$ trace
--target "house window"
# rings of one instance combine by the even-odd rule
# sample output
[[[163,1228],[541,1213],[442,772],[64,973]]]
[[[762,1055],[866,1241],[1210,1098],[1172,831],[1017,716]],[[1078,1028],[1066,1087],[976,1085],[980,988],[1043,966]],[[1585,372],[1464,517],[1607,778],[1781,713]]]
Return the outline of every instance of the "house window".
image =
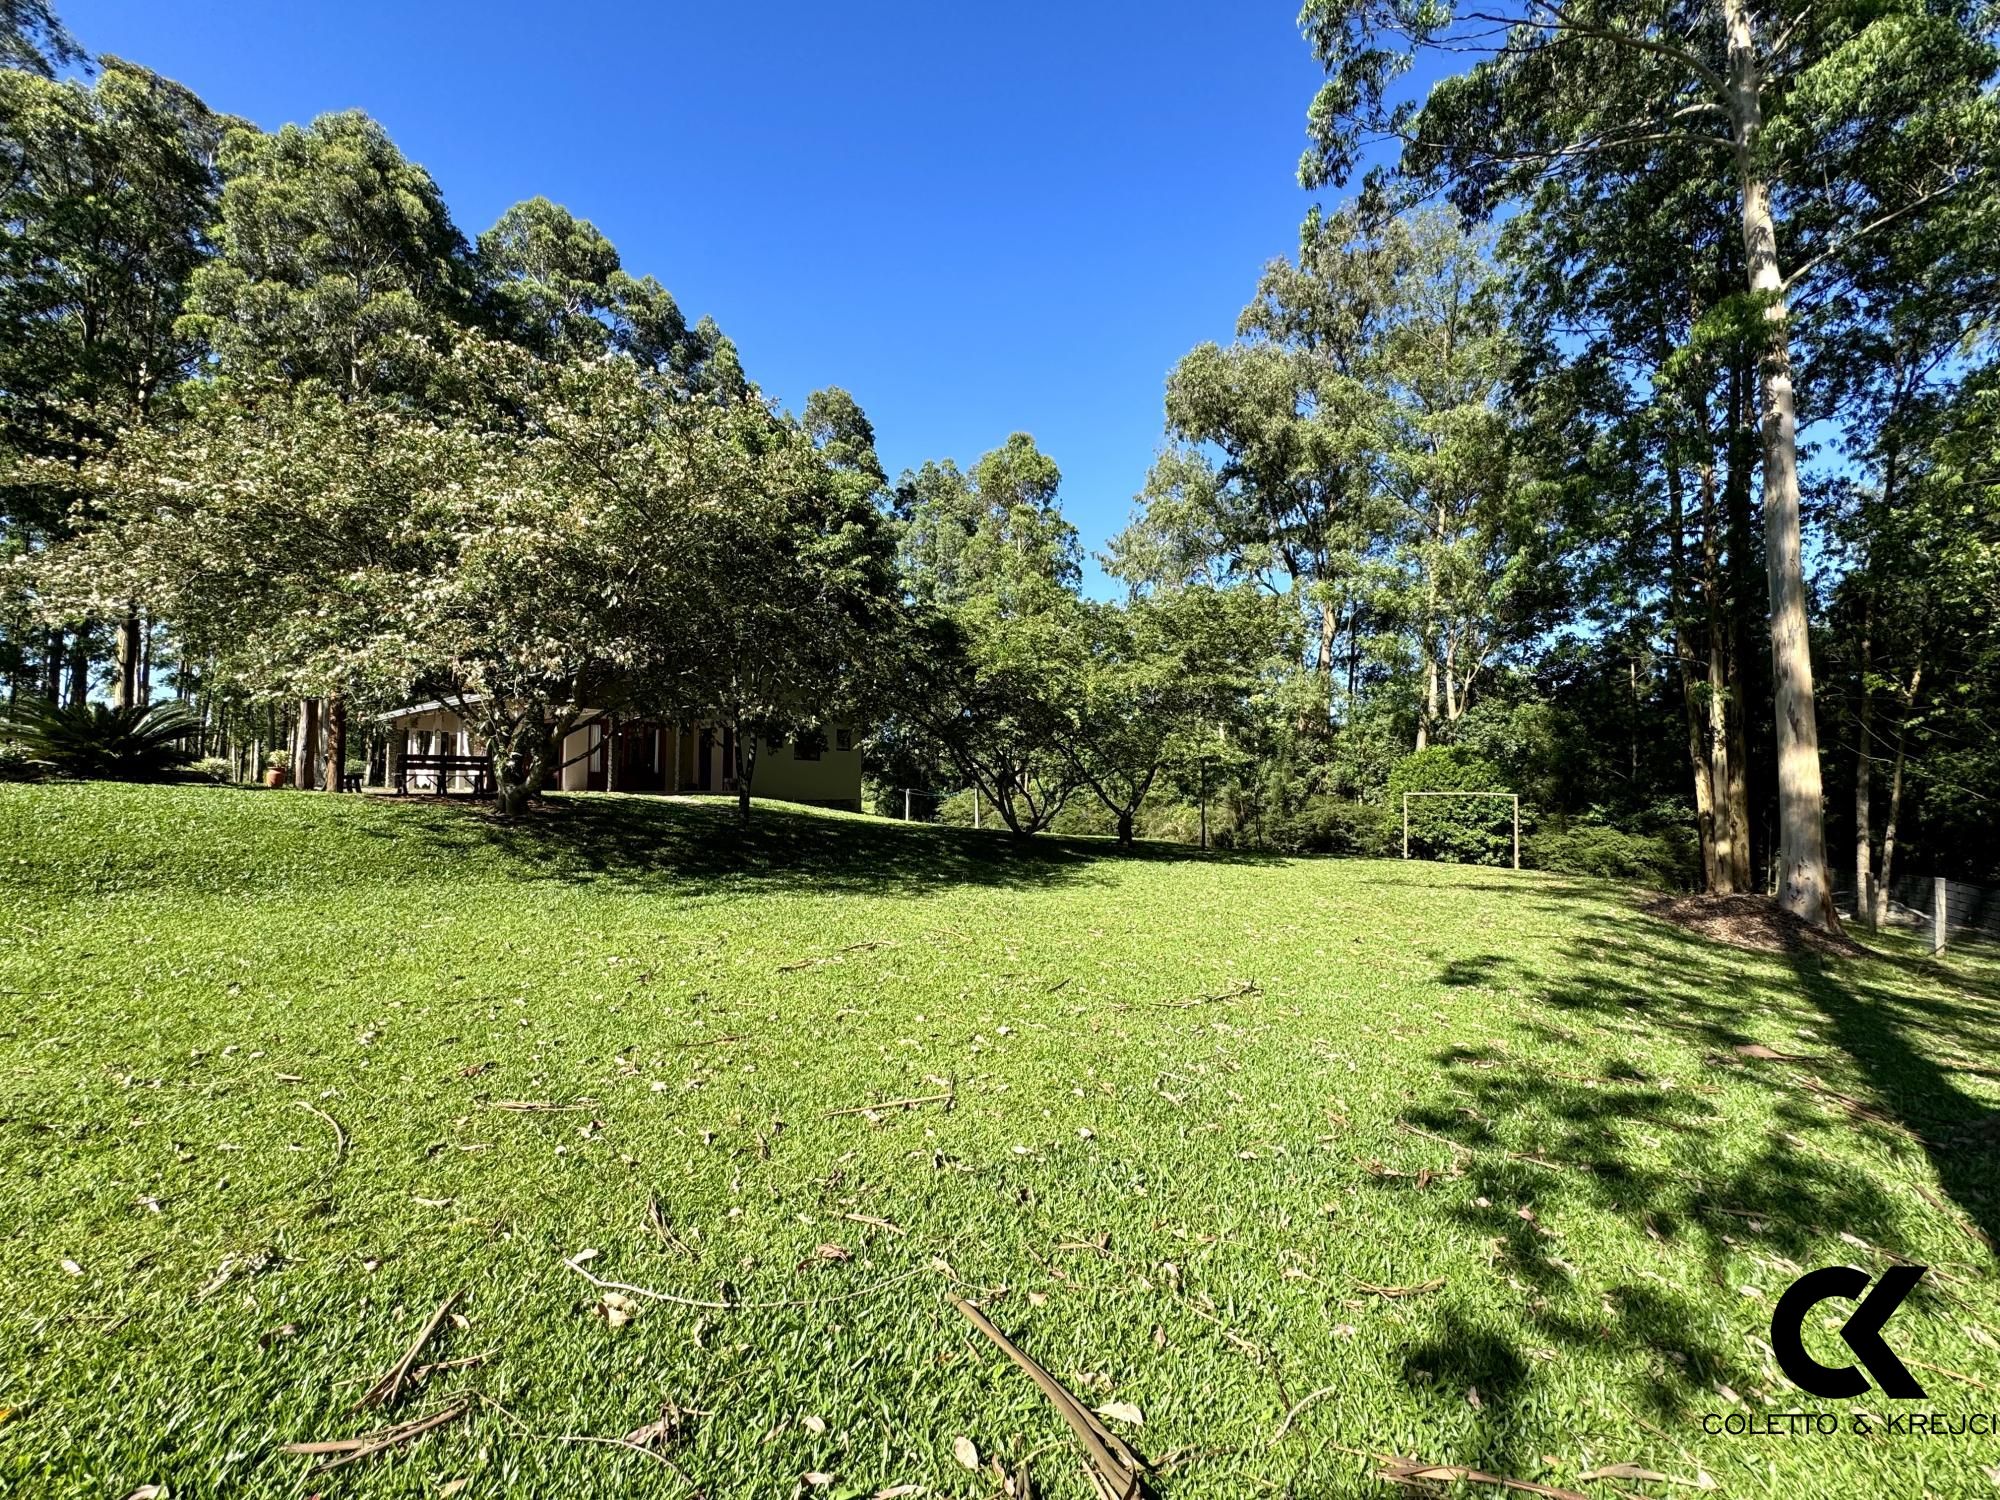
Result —
[[[810,734],[803,734],[795,741],[793,753],[795,761],[818,761],[821,756],[821,741],[817,736]]]
[[[850,752],[854,749],[852,728],[841,727],[836,729],[835,747],[838,752]]]

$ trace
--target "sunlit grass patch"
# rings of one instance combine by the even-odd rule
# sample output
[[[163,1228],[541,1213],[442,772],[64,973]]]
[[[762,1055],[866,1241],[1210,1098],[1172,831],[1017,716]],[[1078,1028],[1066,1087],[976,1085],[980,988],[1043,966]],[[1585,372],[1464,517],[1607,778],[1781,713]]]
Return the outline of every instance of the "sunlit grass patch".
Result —
[[[1767,1349],[1771,1304],[1803,1268],[1914,1259],[1935,1269],[1889,1331],[1941,1411],[1990,1410],[2000,1374],[1992,1235],[2000,1225],[2000,966],[1983,957],[1747,955],[1644,916],[1617,887],[1481,868],[1201,856],[918,828],[761,805],[747,837],[721,802],[575,798],[512,830],[465,808],[198,788],[0,788],[0,1137],[7,1151],[0,1483],[25,1494],[121,1496],[148,1482],[188,1494],[480,1495],[787,1494],[810,1473],[822,1494],[997,1494],[954,1457],[954,1439],[1032,1471],[1042,1494],[1087,1494],[1054,1410],[948,1303],[967,1295],[1090,1405],[1136,1406],[1144,1425],[1120,1427],[1169,1496],[1390,1493],[1349,1450],[1406,1455],[1594,1493],[1674,1491],[1581,1477],[1623,1463],[1745,1495],[1973,1493],[1991,1445],[1882,1435],[1781,1442],[1704,1434],[1703,1414],[1820,1408],[1781,1377]],[[310,1483],[283,1444],[346,1437],[440,1411],[476,1391],[464,1416]],[[452,1293],[463,1297],[420,1359],[441,1364],[385,1411],[351,1409]],[[580,1272],[651,1292],[618,1318]],[[635,1450],[607,1443],[660,1421],[680,1414]]]

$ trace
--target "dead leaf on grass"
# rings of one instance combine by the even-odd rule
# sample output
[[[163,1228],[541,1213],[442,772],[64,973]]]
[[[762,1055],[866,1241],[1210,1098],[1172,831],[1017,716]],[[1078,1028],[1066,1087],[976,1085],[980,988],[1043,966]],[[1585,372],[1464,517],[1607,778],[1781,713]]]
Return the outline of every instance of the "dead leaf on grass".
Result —
[[[608,1291],[601,1294],[593,1309],[594,1314],[602,1318],[611,1329],[621,1328],[636,1319],[641,1310],[641,1303],[619,1292]]]
[[[981,1466],[981,1460],[976,1444],[969,1436],[961,1435],[953,1439],[952,1449],[954,1458],[961,1466],[970,1471],[977,1472]]]

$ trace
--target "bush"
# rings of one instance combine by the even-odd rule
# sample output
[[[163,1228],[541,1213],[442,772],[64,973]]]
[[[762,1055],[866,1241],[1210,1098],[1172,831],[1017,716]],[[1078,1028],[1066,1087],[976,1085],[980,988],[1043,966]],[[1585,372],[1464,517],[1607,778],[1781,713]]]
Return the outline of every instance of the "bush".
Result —
[[[1383,806],[1331,798],[1317,798],[1271,827],[1268,841],[1285,852],[1364,858],[1389,857],[1397,851],[1399,828],[1397,817]]]
[[[219,757],[206,757],[196,761],[186,769],[190,778],[227,785],[235,780],[235,768],[229,760]]]
[[[1444,798],[1412,796],[1409,805],[1410,852],[1446,862],[1471,863],[1511,863],[1512,805],[1503,798]],[[1432,746],[1404,757],[1390,773],[1387,804],[1397,823],[1399,843],[1404,793],[1510,791],[1500,773],[1488,762],[1459,746]]]
[[[17,740],[29,758],[61,773],[79,777],[125,780],[158,780],[186,766],[194,757],[180,742],[200,729],[200,719],[186,704],[176,703],[116,708],[95,702],[64,707],[24,696],[0,725],[0,737]]]
[[[1577,822],[1566,827],[1537,830],[1523,837],[1523,865],[1546,871],[1636,882],[1660,889],[1689,888],[1693,883],[1698,852],[1687,829],[1678,827],[1651,832],[1632,832],[1599,822]]]
[[[13,781],[30,781],[39,779],[46,769],[43,764],[33,759],[25,746],[10,740],[0,740],[0,782]]]

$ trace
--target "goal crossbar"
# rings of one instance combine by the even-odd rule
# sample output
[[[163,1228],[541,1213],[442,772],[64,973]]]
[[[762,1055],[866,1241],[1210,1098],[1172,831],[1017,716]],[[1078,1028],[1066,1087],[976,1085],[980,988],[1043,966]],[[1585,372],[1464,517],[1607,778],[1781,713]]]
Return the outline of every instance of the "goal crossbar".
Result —
[[[1403,836],[1402,841],[1402,857],[1406,860],[1410,858],[1409,844],[1410,832],[1410,798],[1415,797],[1446,798],[1498,798],[1510,800],[1512,807],[1512,843],[1513,867],[1517,872],[1520,868],[1520,799],[1518,794],[1504,791],[1420,791],[1402,793]]]

